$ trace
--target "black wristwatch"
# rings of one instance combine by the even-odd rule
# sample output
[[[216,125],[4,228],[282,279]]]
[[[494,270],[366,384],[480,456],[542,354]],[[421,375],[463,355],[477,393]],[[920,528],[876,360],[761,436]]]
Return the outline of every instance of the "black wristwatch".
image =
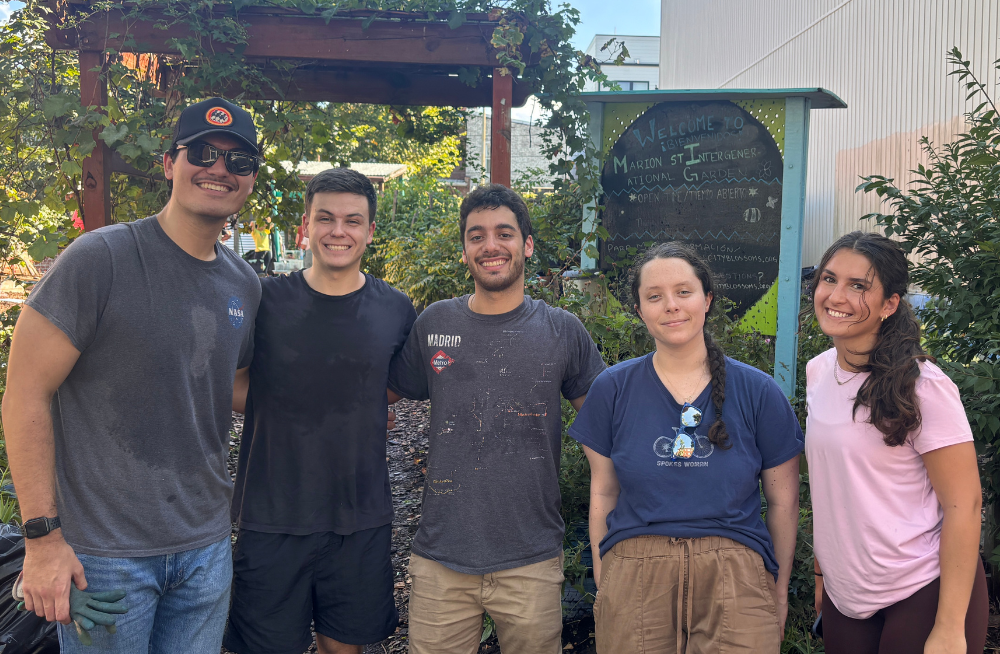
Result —
[[[23,525],[23,530],[24,536],[28,539],[39,538],[45,536],[54,530],[60,527],[60,522],[58,517],[49,518],[47,517],[40,517],[26,521]]]

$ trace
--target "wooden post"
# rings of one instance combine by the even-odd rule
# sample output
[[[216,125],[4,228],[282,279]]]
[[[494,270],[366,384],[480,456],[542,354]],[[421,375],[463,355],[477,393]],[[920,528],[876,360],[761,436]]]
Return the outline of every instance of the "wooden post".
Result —
[[[111,200],[110,196],[111,152],[106,143],[98,138],[101,130],[94,130],[96,145],[90,156],[86,157],[82,163],[83,195],[84,206],[79,209],[87,232],[111,223]],[[100,108],[107,105],[107,89],[106,80],[100,75],[104,60],[104,52],[90,51],[81,51],[79,55],[81,102],[82,108],[95,107]]]
[[[493,75],[493,97],[491,139],[491,169],[490,182],[510,187],[511,183],[511,110],[513,95],[513,76],[507,68],[495,68]]]

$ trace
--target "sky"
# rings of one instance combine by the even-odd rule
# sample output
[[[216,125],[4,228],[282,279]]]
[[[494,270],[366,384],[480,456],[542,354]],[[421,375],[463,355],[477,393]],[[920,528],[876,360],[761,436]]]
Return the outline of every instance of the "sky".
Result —
[[[6,22],[11,11],[24,7],[22,2],[0,2],[0,23]]]
[[[596,33],[607,33],[625,35],[659,35],[660,27],[660,0],[619,0],[612,2],[605,0],[568,0],[568,3],[580,11],[581,21],[573,38],[573,45],[582,51],[586,48]],[[553,0],[553,5],[560,5],[562,0]]]

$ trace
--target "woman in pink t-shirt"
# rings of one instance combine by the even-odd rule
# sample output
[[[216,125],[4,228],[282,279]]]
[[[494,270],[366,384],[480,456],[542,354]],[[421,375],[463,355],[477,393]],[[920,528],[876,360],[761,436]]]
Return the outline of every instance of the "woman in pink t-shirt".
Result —
[[[956,386],[921,349],[919,324],[905,299],[909,279],[906,258],[897,244],[882,235],[853,232],[837,240],[822,257],[810,289],[819,326],[836,346],[807,364],[807,408],[806,453],[810,472],[816,560],[817,611],[822,610],[826,651],[830,654],[981,654],[984,649],[988,616],[986,581],[979,553],[981,514],[981,487],[971,431]]]

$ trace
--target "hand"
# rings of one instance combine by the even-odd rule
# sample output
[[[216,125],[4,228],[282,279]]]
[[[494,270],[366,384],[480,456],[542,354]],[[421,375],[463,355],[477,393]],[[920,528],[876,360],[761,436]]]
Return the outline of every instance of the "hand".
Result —
[[[395,429],[396,423],[396,416],[395,412],[391,409],[389,409],[388,412],[387,427],[387,431],[391,431],[391,430]]]
[[[823,576],[815,576],[815,591],[814,606],[817,616],[821,613],[822,609],[823,583]]]
[[[924,654],[966,654],[967,650],[964,628],[964,624],[959,625],[957,628],[942,628],[936,624],[925,643],[924,650]]]
[[[92,646],[92,641],[89,631],[99,625],[103,626],[111,634],[116,633],[116,614],[125,614],[129,608],[121,601],[126,596],[126,592],[122,589],[93,593],[78,590],[74,584],[70,591],[70,614],[76,628],[79,639],[84,646]]]
[[[87,585],[83,567],[70,546],[63,539],[59,529],[43,537],[25,541],[26,552],[23,569],[23,590],[25,609],[49,621],[57,621],[66,625],[71,621],[70,612],[70,589],[73,583],[79,588],[85,589]]]

